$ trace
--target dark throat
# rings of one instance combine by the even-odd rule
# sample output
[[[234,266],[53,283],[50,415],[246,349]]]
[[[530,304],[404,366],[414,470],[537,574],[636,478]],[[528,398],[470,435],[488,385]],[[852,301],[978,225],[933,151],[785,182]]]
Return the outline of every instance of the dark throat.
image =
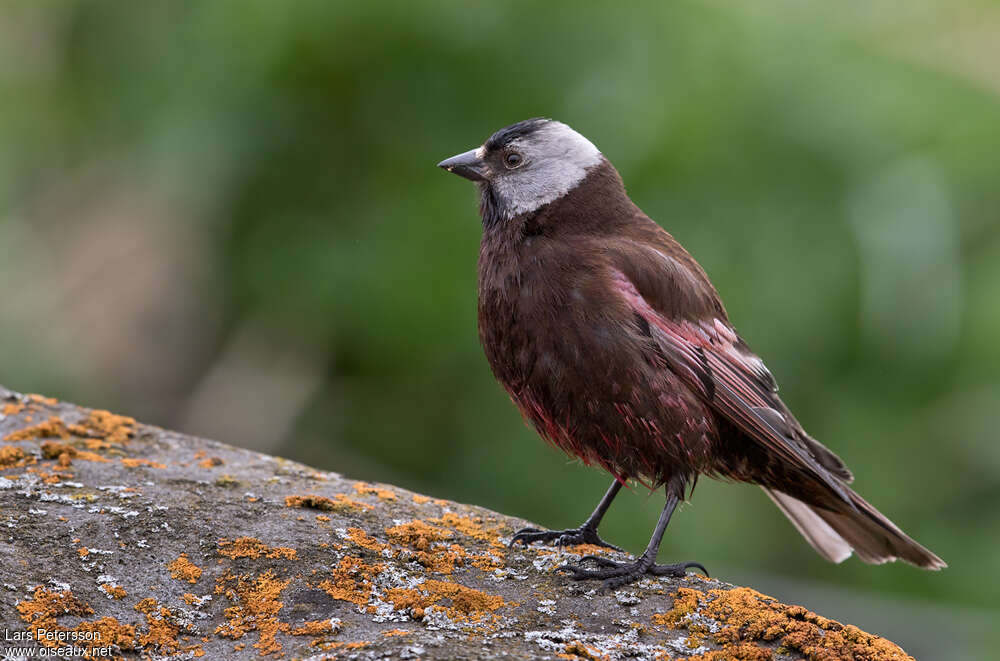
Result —
[[[488,183],[480,183],[480,213],[482,220],[484,231],[488,233],[493,231],[503,222],[505,215],[502,201],[493,187]]]

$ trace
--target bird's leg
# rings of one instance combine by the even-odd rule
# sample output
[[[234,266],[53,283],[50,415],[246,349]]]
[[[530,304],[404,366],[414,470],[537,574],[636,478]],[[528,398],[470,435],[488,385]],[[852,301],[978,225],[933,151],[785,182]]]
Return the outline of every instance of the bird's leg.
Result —
[[[582,525],[575,529],[557,530],[541,530],[534,528],[525,528],[518,531],[511,539],[510,547],[520,542],[527,545],[537,541],[544,542],[554,542],[559,545],[591,544],[622,551],[619,547],[604,542],[597,533],[598,526],[623,484],[617,479],[612,483],[594,511]]]
[[[559,569],[570,573],[575,580],[598,579],[603,580],[605,588],[613,589],[637,580],[646,575],[683,577],[688,568],[698,568],[708,576],[708,572],[701,564],[694,562],[679,563],[670,565],[659,565],[655,562],[661,541],[672,514],[679,501],[677,495],[669,494],[651,538],[643,554],[633,562],[618,562],[598,556],[586,556],[580,560],[594,560],[601,568],[589,569],[576,565],[565,565]]]

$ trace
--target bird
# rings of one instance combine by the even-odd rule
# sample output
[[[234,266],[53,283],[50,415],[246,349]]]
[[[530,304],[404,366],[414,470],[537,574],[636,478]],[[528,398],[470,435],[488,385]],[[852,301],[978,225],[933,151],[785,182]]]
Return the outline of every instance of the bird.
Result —
[[[527,422],[550,444],[613,475],[612,483],[589,518],[578,527],[563,530],[521,529],[510,543],[592,544],[614,548],[598,535],[599,524],[623,485],[636,483],[664,493],[665,503],[645,551],[632,561],[619,561],[591,554],[561,568],[576,580],[600,580],[610,589],[650,576],[684,576],[690,568],[708,573],[699,562],[656,564],[661,540],[677,505],[690,497],[699,476],[759,485],[811,546],[825,559],[839,564],[853,553],[865,563],[879,564],[899,559],[920,568],[938,570],[947,564],[911,538],[850,487],[853,475],[838,456],[807,433],[779,396],[774,376],[736,331],[707,273],[673,236],[646,215],[630,198],[618,171],[590,140],[560,121],[537,117],[499,129],[480,146],[440,162],[437,166],[477,184],[482,231],[478,260],[478,333],[491,370]]]

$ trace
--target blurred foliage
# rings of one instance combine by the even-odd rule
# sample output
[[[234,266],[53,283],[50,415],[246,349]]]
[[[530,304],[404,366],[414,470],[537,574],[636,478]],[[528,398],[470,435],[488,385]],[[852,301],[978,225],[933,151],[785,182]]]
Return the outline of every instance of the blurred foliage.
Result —
[[[1000,539],[1000,96],[1000,10],[974,2],[808,4],[787,2],[501,3],[269,2],[207,3],[5,2],[0,34],[0,267],[5,293],[0,309],[0,381],[275,452],[358,477],[392,482],[563,527],[578,524],[596,502],[609,478],[571,463],[536,439],[488,373],[475,330],[475,268],[479,231],[473,187],[434,168],[439,159],[475,146],[497,128],[534,115],[560,118],[591,138],[619,168],[634,199],[699,258],[724,297],[733,321],[776,374],[786,400],[813,435],[829,444],[853,467],[859,492],[952,565],[943,575],[898,566],[827,565],[809,549],[762,495],[747,487],[701,482],[694,500],[671,525],[662,555],[703,562],[736,582],[749,571],[804,578],[959,607],[996,609]],[[647,539],[661,499],[636,492],[622,496],[606,522],[605,537],[639,550]]]

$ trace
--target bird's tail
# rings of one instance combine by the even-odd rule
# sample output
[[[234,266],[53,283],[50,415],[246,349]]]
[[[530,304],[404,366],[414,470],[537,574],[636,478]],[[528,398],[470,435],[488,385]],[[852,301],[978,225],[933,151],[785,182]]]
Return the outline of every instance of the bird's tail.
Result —
[[[835,511],[811,505],[777,490],[764,488],[765,493],[772,499],[814,549],[827,560],[839,563],[851,555],[852,549],[863,562],[871,564],[881,564],[899,559],[925,569],[938,570],[948,566],[940,558],[905,534],[894,524],[860,496],[852,490],[846,489],[856,509]]]

